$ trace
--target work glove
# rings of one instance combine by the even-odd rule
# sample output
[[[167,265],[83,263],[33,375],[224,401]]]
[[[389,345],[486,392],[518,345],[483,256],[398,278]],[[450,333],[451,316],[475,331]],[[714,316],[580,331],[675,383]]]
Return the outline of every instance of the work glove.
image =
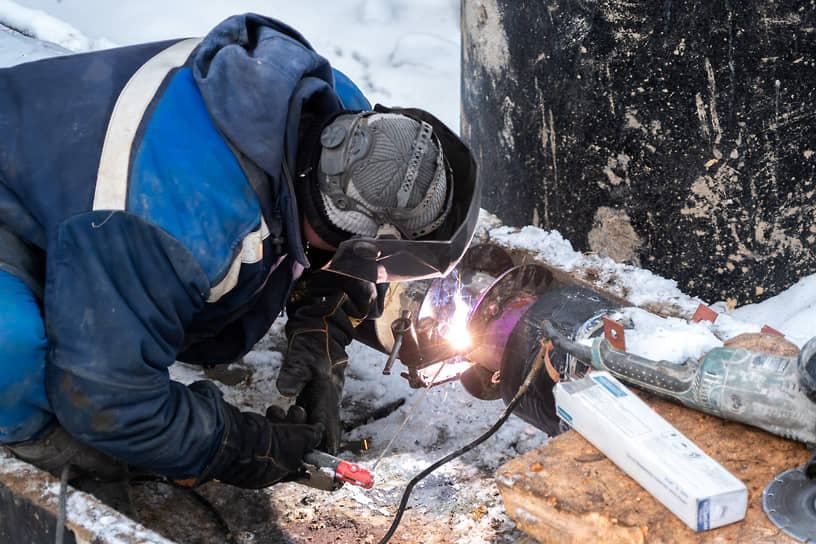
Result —
[[[289,346],[276,383],[279,392],[286,397],[297,397],[296,404],[307,410],[307,423],[323,425],[324,433],[318,448],[334,455],[338,452],[341,433],[340,406],[347,363],[346,347],[353,340],[355,327],[367,317],[378,313],[377,290],[371,283],[320,270],[307,273],[297,285],[287,304],[287,319],[286,330]]]
[[[321,450],[334,455],[338,454],[342,428],[340,416],[340,405],[344,380],[343,373],[346,365],[335,367],[332,374],[336,377],[332,380],[311,380],[306,384],[297,398],[296,404],[305,410],[308,423],[322,426],[324,430],[323,436],[318,446]]]
[[[202,475],[198,478],[196,484],[213,480],[243,488],[258,489],[296,477],[302,465],[303,455],[315,449],[324,433],[322,426],[303,423],[305,416],[299,408],[283,417],[282,410],[271,408],[267,410],[267,416],[243,411],[223,401],[219,410],[224,420],[224,430],[219,448]]]
[[[343,359],[332,366],[329,358],[325,353],[327,332],[310,332],[295,336],[291,342],[277,379],[277,388],[282,395],[296,398],[296,405],[304,411],[307,424],[320,424],[325,431],[317,448],[334,455],[338,452],[341,433],[340,405],[344,383],[344,375],[347,364],[344,346],[332,341],[329,333],[329,343],[335,345],[335,349],[343,355]]]

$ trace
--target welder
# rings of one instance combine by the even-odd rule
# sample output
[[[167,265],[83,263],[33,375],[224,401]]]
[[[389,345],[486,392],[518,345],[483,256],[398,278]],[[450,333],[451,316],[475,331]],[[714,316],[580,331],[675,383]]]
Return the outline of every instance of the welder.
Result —
[[[472,237],[478,213],[475,163],[468,149],[452,131],[423,109],[372,107],[355,84],[328,64],[297,31],[278,21],[253,13],[225,19],[203,38],[165,41],[39,60],[0,70],[0,442],[17,456],[55,473],[67,465],[96,476],[114,478],[134,466],[193,485],[212,480],[249,488],[264,487],[292,476],[309,450],[337,451],[339,436],[339,404],[347,358],[345,352],[360,321],[379,314],[378,284],[445,274],[457,263]],[[286,305],[289,348],[276,383],[281,394],[297,398],[299,418],[271,409],[264,415],[240,410],[226,401],[212,381],[200,381],[187,386],[170,379],[168,368],[176,361],[206,365],[234,363],[264,335]]]

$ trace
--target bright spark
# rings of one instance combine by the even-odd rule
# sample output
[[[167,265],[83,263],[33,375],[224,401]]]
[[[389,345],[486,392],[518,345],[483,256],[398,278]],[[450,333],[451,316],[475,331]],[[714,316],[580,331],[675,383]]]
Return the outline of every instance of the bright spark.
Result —
[[[467,324],[470,311],[470,307],[465,301],[461,293],[461,284],[455,293],[454,304],[454,313],[451,319],[447,325],[447,329],[444,333],[444,338],[457,350],[462,351],[469,347],[471,343],[470,335],[467,329]]]

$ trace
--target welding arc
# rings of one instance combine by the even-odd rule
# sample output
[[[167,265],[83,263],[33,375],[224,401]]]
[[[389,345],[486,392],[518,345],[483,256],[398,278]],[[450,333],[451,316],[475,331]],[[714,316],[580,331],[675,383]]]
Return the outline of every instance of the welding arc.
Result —
[[[432,464],[412,479],[406,487],[391,526],[378,544],[386,544],[391,538],[398,527],[407,505],[412,490],[419,482],[441,466],[473,449],[495,434],[506,421],[512,413],[519,401],[527,391],[539,371],[549,359],[549,353],[553,346],[552,342],[548,340],[546,345],[542,339],[540,349],[533,365],[524,381],[515,395],[507,405],[498,420],[485,432],[473,441]]]

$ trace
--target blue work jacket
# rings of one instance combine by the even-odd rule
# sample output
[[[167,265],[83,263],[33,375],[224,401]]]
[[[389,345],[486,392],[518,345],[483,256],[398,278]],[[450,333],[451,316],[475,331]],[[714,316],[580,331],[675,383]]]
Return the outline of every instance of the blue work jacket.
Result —
[[[0,70],[0,220],[19,237],[46,253],[43,313],[49,345],[45,376],[47,397],[60,423],[81,440],[130,463],[175,477],[197,476],[217,448],[223,426],[219,413],[220,396],[169,380],[168,367],[176,361],[216,363],[233,361],[251,349],[282,310],[294,281],[308,264],[304,254],[291,174],[295,162],[299,124],[304,107],[320,117],[344,109],[366,109],[369,104],[350,80],[335,72],[298,32],[279,22],[253,13],[228,18],[203,38],[153,43],[47,59]]]

